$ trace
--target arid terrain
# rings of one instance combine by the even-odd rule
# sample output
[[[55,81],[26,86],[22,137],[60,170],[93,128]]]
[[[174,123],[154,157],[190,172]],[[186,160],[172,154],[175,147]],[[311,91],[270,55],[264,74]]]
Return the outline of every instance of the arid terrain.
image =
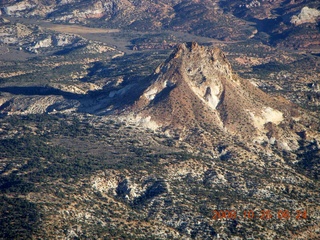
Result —
[[[320,239],[320,233],[320,55],[319,28],[320,6],[319,1],[249,0],[222,1],[164,0],[155,1],[105,0],[22,1],[6,0],[0,3],[0,239]]]

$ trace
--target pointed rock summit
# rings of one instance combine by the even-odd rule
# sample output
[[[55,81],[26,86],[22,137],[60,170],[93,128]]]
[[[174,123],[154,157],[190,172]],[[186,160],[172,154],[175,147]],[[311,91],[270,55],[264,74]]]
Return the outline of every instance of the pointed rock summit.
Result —
[[[151,83],[136,102],[134,108],[142,118],[155,124],[159,127],[176,130],[181,132],[199,128],[205,131],[215,131],[219,130],[245,138],[251,138],[255,136],[269,141],[276,132],[282,132],[277,127],[293,118],[293,110],[295,106],[290,102],[282,98],[273,98],[254,86],[247,80],[242,79],[233,72],[231,66],[223,52],[219,48],[200,46],[196,42],[180,44],[166,61],[157,68],[151,78]]]

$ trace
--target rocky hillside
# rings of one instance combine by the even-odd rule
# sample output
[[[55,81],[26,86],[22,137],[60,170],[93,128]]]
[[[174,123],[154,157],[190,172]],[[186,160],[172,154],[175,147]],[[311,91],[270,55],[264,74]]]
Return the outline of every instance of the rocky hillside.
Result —
[[[243,40],[254,38],[276,45],[292,49],[308,50],[319,52],[319,33],[317,25],[319,18],[319,4],[315,0],[301,1],[286,1],[282,0],[272,1],[224,1],[220,0],[210,1],[203,1],[163,0],[154,2],[146,1],[103,1],[99,0],[87,1],[76,0],[68,1],[38,1],[2,1],[1,13],[5,16],[20,16],[46,19],[57,22],[78,23],[94,26],[133,29],[141,31],[160,30],[170,29],[176,31],[187,32],[203,36],[224,40]]]
[[[236,135],[241,138],[271,145],[277,143],[280,149],[297,149],[299,137],[295,132],[300,131],[306,131],[306,123],[313,120],[303,117],[303,110],[283,98],[276,98],[268,95],[254,86],[247,80],[241,78],[234,73],[225,55],[217,48],[200,46],[194,42],[179,45],[168,59],[156,69],[151,79],[151,83],[136,102],[134,108],[138,116],[148,120],[154,127],[164,129],[180,134],[182,139],[194,134],[195,129],[200,129],[205,132]],[[315,131],[316,127],[310,132]]]
[[[251,1],[243,1],[223,1],[223,6],[226,11],[230,11],[236,16],[247,20],[257,24],[257,33],[260,38],[270,42],[270,43],[279,47],[284,47],[297,50],[312,51],[319,52],[319,33],[318,26],[320,17],[319,2],[314,0],[302,1],[303,0],[293,1],[278,0],[272,1],[261,1],[257,0]]]
[[[257,144],[251,145],[244,141],[231,138],[227,139],[222,135],[217,136],[219,140],[214,149],[199,147],[160,131],[153,132],[127,120],[110,117],[100,117],[83,114],[53,114],[47,115],[8,116],[0,119],[0,198],[2,203],[0,207],[0,239],[24,238],[57,238],[70,239],[79,238],[100,239],[211,239],[219,236],[228,239],[235,237],[242,239],[252,236],[263,239],[278,238],[289,239],[319,239],[319,182],[315,179],[319,178],[319,141],[304,136],[298,151],[272,151]],[[204,135],[200,131],[194,134]]]

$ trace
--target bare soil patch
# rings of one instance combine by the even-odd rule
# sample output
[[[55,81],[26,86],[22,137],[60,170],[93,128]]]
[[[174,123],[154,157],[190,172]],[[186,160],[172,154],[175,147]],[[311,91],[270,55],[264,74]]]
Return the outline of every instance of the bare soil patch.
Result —
[[[54,24],[56,25],[49,26],[45,28],[55,31],[66,33],[80,34],[93,33],[113,33],[121,31],[118,29],[111,29],[93,28],[81,26],[71,25],[60,25]]]

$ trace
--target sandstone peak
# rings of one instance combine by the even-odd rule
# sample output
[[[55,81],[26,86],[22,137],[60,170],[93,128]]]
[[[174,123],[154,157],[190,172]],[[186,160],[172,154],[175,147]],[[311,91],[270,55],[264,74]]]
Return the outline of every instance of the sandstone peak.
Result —
[[[227,62],[225,54],[218,48],[216,47],[208,47],[199,45],[197,42],[185,42],[187,43],[182,43],[178,45],[174,51],[169,59],[170,60],[173,58],[181,57],[186,55],[190,58],[190,55],[196,55],[203,58],[207,55],[207,57],[211,58],[212,62],[214,60],[223,60]]]
[[[291,111],[294,106],[288,101],[275,99],[254,86],[247,80],[241,78],[233,73],[231,66],[223,52],[219,49],[215,47],[202,46],[194,42],[180,44],[173,52],[168,59],[157,68],[151,78],[150,84],[136,102],[134,108],[137,114],[147,120],[159,127],[172,129],[186,135],[190,129],[202,129],[205,131],[220,131],[225,133],[239,136],[243,138],[252,138],[255,136],[262,141],[268,141],[268,123],[272,123],[276,127],[291,118]]]

